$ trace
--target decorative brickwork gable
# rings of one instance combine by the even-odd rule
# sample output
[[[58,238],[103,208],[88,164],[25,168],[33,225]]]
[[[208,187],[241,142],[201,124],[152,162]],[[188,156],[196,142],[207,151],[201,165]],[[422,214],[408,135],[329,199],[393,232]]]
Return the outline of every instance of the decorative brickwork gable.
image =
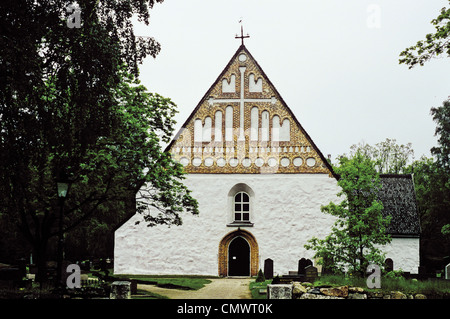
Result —
[[[332,175],[332,168],[308,135],[253,57],[242,44],[223,71],[201,100],[167,149],[177,161],[183,164],[187,173],[324,173]]]

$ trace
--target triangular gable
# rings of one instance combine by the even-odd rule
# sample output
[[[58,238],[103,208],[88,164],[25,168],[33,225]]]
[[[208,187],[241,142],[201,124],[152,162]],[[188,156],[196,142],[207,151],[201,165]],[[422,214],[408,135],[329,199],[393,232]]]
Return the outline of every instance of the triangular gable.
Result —
[[[225,68],[198,104],[166,149],[178,161],[183,164],[187,173],[325,173],[335,176],[331,166],[309,136],[256,61],[244,45],[241,45]]]

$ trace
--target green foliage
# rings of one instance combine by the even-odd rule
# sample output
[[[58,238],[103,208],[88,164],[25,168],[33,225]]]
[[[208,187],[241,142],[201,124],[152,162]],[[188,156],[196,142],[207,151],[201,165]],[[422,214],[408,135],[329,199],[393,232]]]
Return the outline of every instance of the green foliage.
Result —
[[[450,55],[450,10],[444,7],[437,18],[433,19],[431,22],[435,27],[436,31],[426,35],[426,39],[417,42],[416,45],[410,47],[401,52],[399,62],[401,64],[405,64],[412,68],[417,65],[423,66],[425,62],[429,61],[430,59],[438,57],[444,54]]]
[[[252,299],[266,299],[267,297],[267,295],[265,294],[261,294],[260,291],[261,290],[267,291],[267,285],[271,284],[272,282],[273,281],[269,279],[261,282],[257,282],[257,281],[250,282],[249,286],[250,292],[251,290]]]
[[[346,267],[349,272],[356,272],[363,276],[369,263],[384,264],[384,254],[375,246],[388,244],[391,238],[386,233],[386,228],[390,222],[390,218],[383,218],[382,212],[383,207],[377,196],[380,185],[379,177],[376,172],[374,162],[358,152],[351,158],[341,157],[335,171],[339,176],[338,184],[342,189],[338,196],[343,197],[342,201],[337,204],[331,202],[326,206],[322,206],[322,212],[335,216],[337,219],[330,234],[323,239],[311,238],[305,248],[315,250],[315,257],[322,258],[325,268],[335,271],[343,271]]]
[[[389,292],[394,291],[400,291],[413,294],[420,293],[424,294],[431,298],[441,298],[444,296],[448,296],[450,292],[450,282],[445,280],[432,280],[420,281],[413,279],[406,279],[397,272],[393,275],[389,274],[381,277],[381,289],[375,289],[377,290]],[[314,283],[315,286],[324,286],[322,285],[338,286],[347,285],[357,287],[361,287],[368,291],[373,290],[366,287],[366,278],[354,277],[345,277],[341,275],[324,275],[320,277],[320,281]]]
[[[147,184],[152,193],[139,203],[140,211],[151,206],[158,212],[155,216],[148,213],[144,216],[149,225],[164,224],[181,224],[181,212],[198,214],[197,203],[183,183],[184,174],[181,166],[161,149],[160,143],[169,141],[174,129],[175,104],[169,99],[148,91],[137,81],[138,65],[146,56],[156,56],[160,47],[154,39],[134,37],[131,19],[133,15],[148,23],[150,9],[158,0],[117,2],[89,0],[80,2],[82,22],[80,28],[69,28],[66,24],[66,8],[72,1],[4,1],[0,3],[1,45],[0,137],[0,212],[2,227],[21,234],[33,247],[33,256],[40,266],[45,264],[49,241],[58,233],[59,211],[63,207],[63,233],[74,231],[82,225],[95,233],[94,238],[100,239],[108,227],[117,224],[134,209],[135,195],[142,185]],[[56,196],[56,180],[68,177],[72,184],[68,197],[63,204]]]
[[[408,172],[414,175],[414,179],[417,202],[419,208],[421,225],[421,249],[424,263],[430,271],[435,267],[442,268],[445,264],[444,257],[450,255],[450,241],[448,236],[450,227],[450,159],[450,100],[445,100],[442,106],[431,109],[431,113],[436,124],[436,128],[435,133],[438,138],[438,145],[430,149],[435,158],[429,158],[423,157],[411,164],[408,168]],[[439,261],[440,266],[436,265],[434,261]]]
[[[375,162],[375,168],[379,174],[399,174],[404,173],[408,163],[414,158],[414,153],[411,143],[398,145],[395,139],[391,139],[387,138],[385,141],[377,143],[373,146],[363,143],[356,144],[351,146],[350,156],[352,156],[358,152]]]
[[[435,134],[438,138],[438,146],[431,148],[431,152],[436,158],[437,163],[450,175],[450,98],[449,100],[444,101],[442,106],[435,108],[431,108],[431,114],[433,119],[436,123],[436,127]],[[450,187],[450,181],[448,185]]]
[[[450,224],[446,224],[448,225],[444,225],[441,230],[442,234],[446,236],[450,236]]]
[[[449,218],[450,194],[450,100],[446,100],[441,107],[431,109],[432,118],[437,124],[435,134],[438,138],[438,147],[431,147],[431,152],[436,158],[436,162],[421,160],[411,165],[411,171],[420,176],[415,182],[418,193],[418,203],[422,210],[421,215],[425,221],[422,226],[425,239],[426,250],[431,258],[436,258],[436,252],[432,252],[438,243],[444,246],[438,258],[442,259],[442,253],[447,255],[450,251],[449,243],[442,240],[441,236],[449,233],[450,222]],[[401,52],[399,62],[407,65],[411,68],[418,64],[422,66],[431,59],[443,55],[450,56],[450,8],[443,7],[436,18],[431,21],[437,31],[426,35],[426,39],[419,41],[414,45]]]
[[[139,276],[133,275],[125,276],[120,276],[119,280],[130,280],[134,279],[139,281],[140,283],[144,284],[147,282],[148,284],[155,285],[161,287],[172,288],[176,289],[197,290],[201,289],[207,284],[211,283],[211,280],[205,277],[199,276],[159,276],[145,275]]]

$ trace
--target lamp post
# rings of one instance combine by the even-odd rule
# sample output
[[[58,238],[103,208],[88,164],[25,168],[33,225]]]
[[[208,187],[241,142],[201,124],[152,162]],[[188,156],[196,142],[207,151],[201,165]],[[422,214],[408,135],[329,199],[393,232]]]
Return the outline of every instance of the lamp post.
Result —
[[[71,184],[69,180],[64,179],[57,181],[57,190],[59,201],[60,206],[59,217],[58,240],[57,273],[57,285],[62,285],[62,273],[63,251],[63,216],[64,204],[70,188]]]

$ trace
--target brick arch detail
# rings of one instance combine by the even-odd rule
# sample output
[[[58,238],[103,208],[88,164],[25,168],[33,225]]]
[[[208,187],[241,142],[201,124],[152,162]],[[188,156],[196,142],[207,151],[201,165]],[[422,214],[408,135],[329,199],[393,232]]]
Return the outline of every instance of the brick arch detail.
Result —
[[[218,272],[219,276],[223,276],[224,277],[228,276],[228,250],[230,242],[237,237],[241,237],[247,240],[250,246],[250,276],[257,276],[258,271],[259,259],[259,250],[257,242],[254,236],[249,232],[245,230],[238,229],[238,230],[229,233],[223,237],[219,244],[218,263],[219,267]]]

